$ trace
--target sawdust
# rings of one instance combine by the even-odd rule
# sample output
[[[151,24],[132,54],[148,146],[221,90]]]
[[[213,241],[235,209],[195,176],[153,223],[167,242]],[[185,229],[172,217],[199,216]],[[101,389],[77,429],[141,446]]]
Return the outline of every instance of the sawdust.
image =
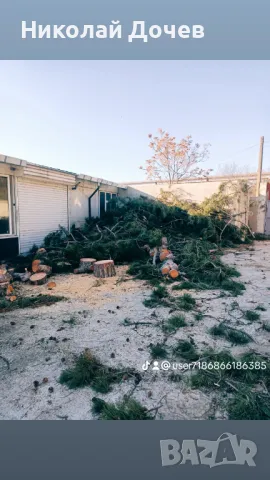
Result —
[[[142,364],[151,359],[149,345],[164,341],[160,323],[168,318],[168,308],[148,309],[143,304],[143,300],[148,297],[152,290],[145,282],[133,279],[126,274],[126,267],[117,267],[117,276],[104,280],[97,279],[91,275],[66,275],[51,277],[57,286],[50,292],[46,286],[17,285],[18,294],[30,295],[47,294],[66,296],[67,301],[33,310],[25,309],[0,315],[0,380],[1,384],[0,419],[92,419],[91,398],[98,395],[89,388],[72,391],[57,382],[63,369],[73,365],[75,356],[88,347],[104,364],[116,367],[129,367],[137,369],[143,378],[135,388],[132,380],[123,381],[120,385],[115,385],[109,394],[99,396],[109,402],[121,401],[124,395],[131,395],[149,409],[162,403],[156,419],[205,419],[212,417],[220,419],[227,418],[215,404],[215,398],[198,390],[191,390],[185,382],[172,382],[168,380],[169,372],[142,371]],[[184,313],[188,324],[168,339],[168,346],[175,344],[178,339],[193,339],[200,350],[210,347],[217,349],[228,348],[235,355],[251,349],[269,355],[270,349],[270,333],[262,329],[262,322],[270,323],[270,242],[257,242],[252,249],[228,250],[222,260],[236,267],[242,275],[239,279],[246,285],[246,291],[240,297],[220,296],[220,291],[191,292],[204,316],[201,321],[195,321],[194,312]],[[242,328],[256,340],[247,346],[231,346],[227,341],[208,335],[209,328],[228,318],[232,326]],[[243,318],[242,311],[255,309],[259,304],[267,310],[259,312],[262,318],[252,324]],[[123,326],[125,318],[132,322],[147,322],[151,325]],[[171,291],[171,295],[178,296],[186,292]],[[40,387],[34,388],[34,381],[39,381]],[[42,383],[43,378],[48,378],[48,382]]]

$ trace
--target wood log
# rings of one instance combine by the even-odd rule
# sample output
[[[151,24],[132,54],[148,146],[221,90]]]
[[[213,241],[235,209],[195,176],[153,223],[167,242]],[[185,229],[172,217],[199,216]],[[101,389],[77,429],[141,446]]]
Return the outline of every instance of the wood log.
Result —
[[[103,278],[115,276],[116,274],[114,263],[114,261],[112,260],[102,260],[104,261],[99,261],[94,263],[94,275],[99,278]]]
[[[41,263],[41,260],[34,260],[32,263],[32,271],[35,273],[39,272],[38,271],[38,269]]]
[[[170,259],[166,259],[161,268],[161,271],[163,275],[168,275],[171,270],[175,270],[178,271],[178,266]]]
[[[169,267],[165,265],[165,266],[162,267],[161,270],[162,275],[166,275],[169,274],[170,270],[170,269]]]
[[[47,265],[40,264],[38,267],[36,274],[37,273],[43,272],[47,274],[47,276],[50,276],[52,272],[52,267],[51,267]]]
[[[160,261],[163,262],[171,253],[170,251],[166,249],[162,249],[160,253]]]
[[[74,272],[75,273],[88,273],[93,272],[94,268],[94,265],[96,261],[96,259],[90,258],[81,258],[79,268],[75,269]]]
[[[6,290],[6,294],[7,296],[11,295],[14,291],[14,289],[12,285],[8,285],[8,286]]]
[[[56,287],[56,283],[54,282],[49,282],[47,286],[49,290],[51,290]]]
[[[178,278],[179,274],[179,271],[175,269],[171,269],[169,273],[170,277],[173,279],[174,279]]]
[[[31,276],[30,279],[31,284],[36,285],[42,285],[46,283],[47,279],[47,274],[43,272],[38,272],[40,273],[36,273]]]

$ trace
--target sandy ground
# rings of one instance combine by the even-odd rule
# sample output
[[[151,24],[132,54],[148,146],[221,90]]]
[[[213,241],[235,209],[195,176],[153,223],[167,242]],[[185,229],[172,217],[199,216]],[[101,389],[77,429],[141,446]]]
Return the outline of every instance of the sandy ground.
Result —
[[[91,275],[66,275],[54,277],[57,287],[52,293],[66,297],[66,301],[36,309],[24,309],[0,315],[0,419],[79,420],[93,419],[91,411],[91,399],[95,395],[109,402],[121,401],[126,393],[131,395],[149,409],[162,405],[158,411],[157,419],[205,419],[210,418],[225,419],[226,415],[216,403],[214,396],[190,388],[185,380],[177,383],[168,380],[169,372],[160,371],[154,372],[151,365],[147,372],[142,371],[142,364],[150,359],[149,343],[163,342],[163,334],[159,326],[161,320],[168,319],[169,309],[161,308],[151,309],[144,307],[142,301],[150,295],[152,289],[141,281],[131,279],[125,272],[126,267],[118,267],[116,277],[100,281]],[[213,347],[217,350],[228,348],[234,355],[250,349],[270,355],[270,334],[262,329],[262,322],[270,322],[270,242],[258,242],[252,247],[226,252],[223,261],[236,267],[243,276],[239,278],[247,286],[244,294],[236,298],[229,296],[220,297],[220,291],[211,291],[191,293],[196,298],[198,307],[206,316],[199,322],[194,319],[194,312],[185,314],[188,325],[169,338],[168,345],[174,345],[178,339],[193,339],[199,348]],[[114,386],[111,393],[104,395],[97,394],[90,388],[71,390],[57,382],[62,370],[73,365],[75,355],[80,354],[86,347],[105,364],[117,367],[132,367],[139,371],[142,377],[141,382],[135,387],[132,379]],[[247,346],[234,348],[226,341],[211,337],[207,332],[210,327],[225,319],[237,328],[242,328],[256,340]],[[240,310],[252,310],[259,305],[265,306],[266,311],[262,311],[260,320],[251,324],[243,318]],[[46,286],[18,285],[17,290],[25,295],[49,294]],[[151,325],[123,326],[124,319],[134,322],[149,322]],[[45,376],[49,380],[35,390],[32,383],[36,380],[41,382]],[[238,302],[239,308],[231,308],[234,301]],[[64,323],[72,318],[74,325]],[[183,295],[180,290],[172,295]]]

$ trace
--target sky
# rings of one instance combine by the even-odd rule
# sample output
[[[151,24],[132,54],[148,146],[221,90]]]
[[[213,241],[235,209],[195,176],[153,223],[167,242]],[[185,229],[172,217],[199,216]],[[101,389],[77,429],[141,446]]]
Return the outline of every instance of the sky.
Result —
[[[0,61],[0,153],[19,158],[35,163],[118,182],[145,181],[145,172],[139,169],[151,155],[148,133],[155,134],[160,127],[180,140],[187,135],[191,135],[196,143],[211,143],[209,159],[202,168],[212,168],[216,174],[226,165],[234,164],[245,170],[256,171],[257,167],[260,136],[265,136],[264,169],[270,171],[270,61]]]

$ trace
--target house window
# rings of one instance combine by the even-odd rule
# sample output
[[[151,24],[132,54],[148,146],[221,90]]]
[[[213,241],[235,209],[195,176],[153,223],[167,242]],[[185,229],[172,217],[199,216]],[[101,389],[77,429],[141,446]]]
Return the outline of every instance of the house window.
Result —
[[[100,216],[101,216],[106,212],[110,209],[109,208],[108,203],[112,200],[110,199],[116,198],[117,195],[109,192],[100,192],[99,197],[99,204]]]
[[[5,176],[0,176],[0,235],[7,235],[11,234],[11,225],[10,204],[10,190],[9,177]]]

